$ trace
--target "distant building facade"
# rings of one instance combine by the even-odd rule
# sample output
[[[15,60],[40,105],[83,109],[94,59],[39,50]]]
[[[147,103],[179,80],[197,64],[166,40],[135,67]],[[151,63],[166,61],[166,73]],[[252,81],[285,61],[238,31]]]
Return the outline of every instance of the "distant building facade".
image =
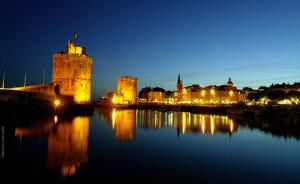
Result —
[[[161,103],[165,103],[165,98],[166,96],[165,89],[158,87],[153,88],[149,87],[145,87],[144,89],[143,87],[139,93],[139,102]]]
[[[52,82],[55,87],[59,92],[59,94],[72,97],[75,103],[90,103],[91,97],[91,73],[92,61],[93,63],[92,57],[88,56],[86,52],[84,47],[76,46],[72,41],[68,41],[67,47],[65,52],[57,53],[53,55],[53,67]]]
[[[228,104],[242,102],[246,101],[247,97],[245,93],[242,92],[237,90],[230,78],[229,79],[226,85],[216,86],[217,85],[212,85],[204,87],[201,88],[199,85],[194,85],[185,87],[182,91],[182,103],[203,104]]]

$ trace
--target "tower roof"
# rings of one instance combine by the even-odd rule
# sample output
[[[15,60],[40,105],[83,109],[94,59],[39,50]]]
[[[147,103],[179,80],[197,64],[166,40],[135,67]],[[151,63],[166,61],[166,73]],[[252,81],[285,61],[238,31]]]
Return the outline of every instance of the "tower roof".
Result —
[[[178,79],[177,83],[181,83],[180,73],[179,72]]]
[[[230,76],[229,79],[227,83],[227,85],[233,85],[233,81],[232,83]]]

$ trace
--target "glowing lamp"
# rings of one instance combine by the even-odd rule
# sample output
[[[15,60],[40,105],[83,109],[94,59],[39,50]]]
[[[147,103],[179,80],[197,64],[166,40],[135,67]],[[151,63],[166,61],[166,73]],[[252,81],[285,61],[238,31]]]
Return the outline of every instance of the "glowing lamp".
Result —
[[[58,107],[60,104],[60,100],[56,99],[54,102],[55,107]]]

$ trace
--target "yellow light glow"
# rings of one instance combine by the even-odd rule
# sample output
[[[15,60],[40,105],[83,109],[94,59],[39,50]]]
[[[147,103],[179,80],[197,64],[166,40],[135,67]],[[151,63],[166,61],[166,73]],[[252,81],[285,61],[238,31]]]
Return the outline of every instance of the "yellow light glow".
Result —
[[[229,93],[230,96],[233,96],[233,92],[232,89]]]
[[[291,105],[292,104],[291,100],[287,99],[286,99],[279,101],[278,104],[283,105]]]
[[[203,96],[204,97],[206,93],[205,90],[202,90],[201,92],[201,96]]]
[[[88,99],[90,98],[89,95],[85,94],[84,91],[85,90],[79,90],[81,89],[77,90],[77,92],[74,97],[74,101],[77,103],[84,103],[90,100]]]
[[[201,126],[202,130],[203,135],[205,132],[205,118],[203,114],[202,117],[202,128]]]
[[[215,126],[214,118],[212,115],[210,118],[210,124],[211,128],[210,126],[211,130],[211,134],[214,134]]]
[[[57,123],[58,119],[58,118],[55,114],[54,119],[55,125]]]
[[[230,131],[233,132],[234,125],[233,124],[233,120],[229,120],[230,122]]]
[[[112,128],[114,129],[115,128],[115,124],[116,112],[115,111],[117,110],[113,109],[112,114]]]
[[[210,91],[211,95],[215,95],[215,93],[214,89],[211,89]]]
[[[57,107],[61,104],[60,100],[56,99],[54,102],[55,107]]]

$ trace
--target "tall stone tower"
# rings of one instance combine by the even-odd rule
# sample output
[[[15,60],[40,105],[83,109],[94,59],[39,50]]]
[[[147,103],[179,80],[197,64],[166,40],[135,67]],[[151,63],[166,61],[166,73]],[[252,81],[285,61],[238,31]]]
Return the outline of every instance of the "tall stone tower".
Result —
[[[79,104],[86,103],[90,103],[91,97],[91,75],[92,57],[88,56],[86,52],[84,47],[76,46],[73,41],[68,41],[67,47],[65,52],[57,53],[53,54],[53,68],[52,83],[54,84],[56,91],[58,91],[60,95],[72,97],[74,102]]]
[[[137,78],[135,77],[124,76],[118,78],[118,84],[115,103],[124,104],[132,104],[136,103],[137,91]]]

